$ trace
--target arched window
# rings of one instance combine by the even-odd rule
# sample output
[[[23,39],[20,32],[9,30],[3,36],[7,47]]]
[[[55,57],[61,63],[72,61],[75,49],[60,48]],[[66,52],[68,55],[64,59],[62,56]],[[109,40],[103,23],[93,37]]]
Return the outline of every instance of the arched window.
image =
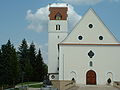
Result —
[[[60,30],[60,25],[58,23],[56,26],[56,30]]]
[[[91,60],[89,64],[91,68],[93,65],[92,61]]]
[[[62,15],[58,12],[55,16],[56,21],[57,20],[61,20],[62,19]]]

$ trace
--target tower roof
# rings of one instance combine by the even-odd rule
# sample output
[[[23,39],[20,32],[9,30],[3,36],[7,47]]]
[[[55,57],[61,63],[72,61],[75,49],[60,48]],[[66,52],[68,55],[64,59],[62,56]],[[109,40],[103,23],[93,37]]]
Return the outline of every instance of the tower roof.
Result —
[[[67,20],[67,18],[68,14],[67,16],[68,7],[51,7],[49,8],[50,14],[49,13],[50,20],[56,20],[56,16],[59,12],[59,17],[61,14],[61,20]]]

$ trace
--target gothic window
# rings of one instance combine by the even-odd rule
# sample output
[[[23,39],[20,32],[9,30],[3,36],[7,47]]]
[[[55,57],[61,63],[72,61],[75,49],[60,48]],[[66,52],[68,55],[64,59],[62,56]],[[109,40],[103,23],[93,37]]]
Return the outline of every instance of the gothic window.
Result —
[[[94,66],[93,65],[92,61],[89,62],[90,67]]]
[[[91,59],[94,55],[94,53],[91,49],[88,54],[88,55]]]
[[[62,19],[62,15],[58,12],[55,16],[56,21],[57,20],[61,20]]]
[[[59,71],[59,67],[58,66],[57,71]]]
[[[56,26],[56,30],[60,30],[60,25],[58,23]]]

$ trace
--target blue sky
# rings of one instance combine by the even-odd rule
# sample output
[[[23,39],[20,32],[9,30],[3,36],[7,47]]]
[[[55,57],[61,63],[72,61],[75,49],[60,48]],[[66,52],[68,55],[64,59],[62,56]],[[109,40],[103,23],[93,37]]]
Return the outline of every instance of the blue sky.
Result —
[[[46,8],[49,3],[61,3],[65,2],[69,4],[74,8],[73,13],[77,13],[75,14],[81,16],[90,8],[93,8],[102,20],[119,41],[120,41],[120,1],[118,0],[0,0],[0,45],[5,44],[9,38],[16,48],[17,47],[21,44],[21,42],[24,38],[28,41],[29,45],[32,41],[35,43],[37,50],[39,47],[42,51],[45,62],[47,63],[47,44],[48,40],[47,31],[47,19],[48,17],[44,15],[48,11],[44,11],[43,14],[39,14],[38,14],[37,18],[36,18],[37,12],[40,12],[41,8]],[[28,27],[31,25],[35,25],[34,28]],[[41,19],[42,15],[43,15],[44,19]],[[31,19],[30,15],[34,16]],[[38,21],[34,21],[36,20],[34,19],[39,19]],[[72,17],[74,18],[76,16],[71,16],[72,19]],[[40,27],[36,26],[39,25],[40,25]],[[39,17],[39,15],[41,15],[40,18]],[[75,21],[74,19],[73,21]]]

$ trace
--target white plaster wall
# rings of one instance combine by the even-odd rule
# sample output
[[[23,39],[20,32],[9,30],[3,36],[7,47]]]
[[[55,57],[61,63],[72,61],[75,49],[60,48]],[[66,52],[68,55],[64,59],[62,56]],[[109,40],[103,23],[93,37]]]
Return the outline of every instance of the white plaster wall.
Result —
[[[88,45],[88,43],[92,44],[91,43],[97,44],[108,43],[112,43],[110,44],[114,43],[118,43],[118,42],[113,35],[103,23],[100,19],[95,13],[92,9],[89,9],[88,11],[82,18],[75,27],[72,31],[68,36],[62,43],[87,43]],[[80,39],[79,41],[78,36],[82,36],[83,38],[81,41]],[[93,24],[93,28],[89,28],[89,24]],[[103,40],[99,40],[99,36],[103,36]]]
[[[49,42],[48,47],[48,73],[58,73],[58,69],[57,71],[58,65],[58,43],[60,43],[67,35],[67,33],[49,33],[48,38],[48,44]],[[58,37],[59,37],[59,38],[58,39]]]
[[[98,85],[101,84],[106,84],[109,77],[107,74],[108,72],[112,72],[113,74],[113,81],[120,81],[120,70],[119,72],[120,64],[120,46],[99,46],[75,45],[61,45],[60,50],[61,50],[60,54],[59,73],[59,79],[62,80],[71,80],[71,71],[77,72],[76,73],[76,83],[79,84],[86,84],[86,73],[91,69],[95,71],[97,76],[96,80]],[[96,55],[92,58],[89,58],[88,53],[91,49],[95,54]],[[89,63],[91,60],[93,63],[93,67],[91,67],[90,68]]]
[[[48,32],[53,33],[57,32],[55,33],[61,33],[68,32],[67,25],[67,20],[50,20],[48,23]],[[60,29],[62,30],[56,30],[56,25],[59,24],[60,25]]]
[[[50,74],[49,77],[50,80],[58,80],[59,78],[59,74]],[[56,78],[52,78],[52,75],[56,76],[54,77]]]
[[[58,73],[58,70],[57,70],[59,66],[58,61],[59,63],[58,58],[58,44],[64,40],[67,35],[67,30],[68,32],[67,27],[67,20],[49,20],[48,27],[48,73]],[[60,30],[56,30],[56,25],[59,24],[60,26]]]

